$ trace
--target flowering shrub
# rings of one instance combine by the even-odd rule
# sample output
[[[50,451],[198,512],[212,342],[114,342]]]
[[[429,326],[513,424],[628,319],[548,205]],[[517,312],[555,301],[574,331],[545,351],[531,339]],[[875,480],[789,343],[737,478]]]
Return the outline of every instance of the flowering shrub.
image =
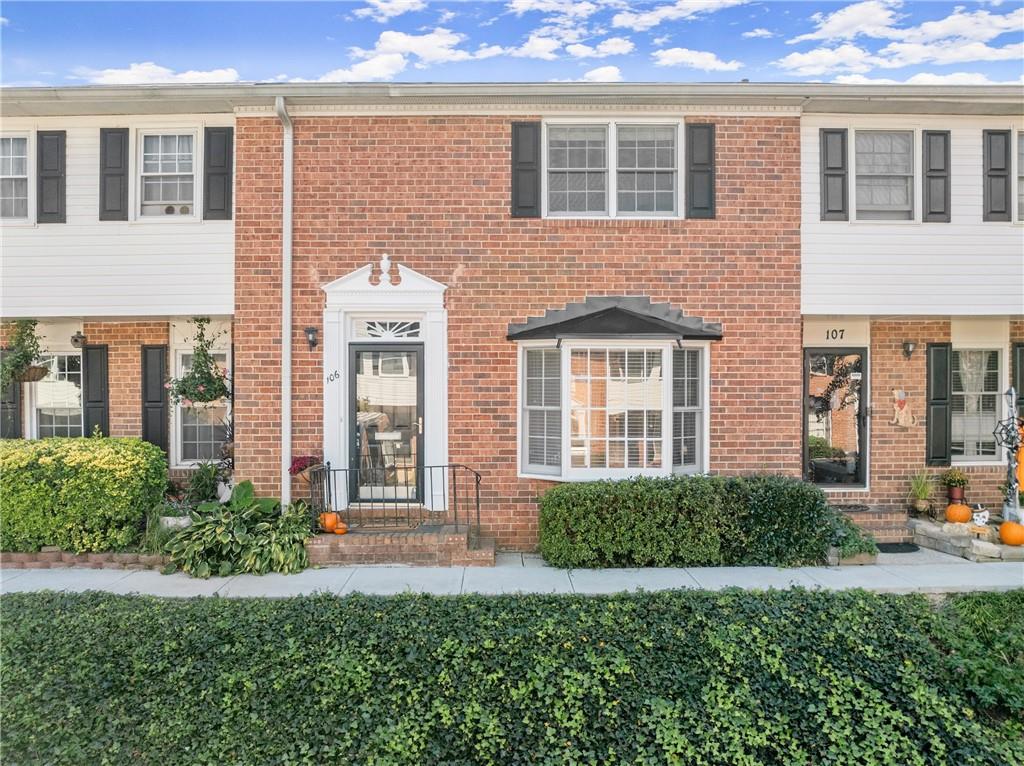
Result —
[[[194,318],[196,329],[193,339],[192,362],[187,372],[181,378],[171,378],[165,385],[173,402],[189,408],[192,404],[216,401],[230,396],[230,388],[227,371],[216,363],[211,352],[213,344],[220,334],[207,336],[208,318]]]
[[[290,475],[296,475],[304,471],[312,466],[317,465],[320,461],[317,456],[309,455],[298,456],[293,457],[289,471]]]
[[[115,550],[129,545],[137,538],[145,515],[162,497],[167,481],[167,466],[162,449],[140,439],[85,437],[0,441],[0,496],[4,510],[0,517],[0,549],[7,551],[37,551],[43,546],[51,545],[75,552]]]

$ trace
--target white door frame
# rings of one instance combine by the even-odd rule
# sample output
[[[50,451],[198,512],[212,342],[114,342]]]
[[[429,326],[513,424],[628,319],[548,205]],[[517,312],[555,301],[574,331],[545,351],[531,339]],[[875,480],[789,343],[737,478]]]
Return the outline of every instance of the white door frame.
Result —
[[[448,464],[448,392],[447,313],[443,303],[446,286],[399,264],[395,267],[400,280],[396,285],[390,258],[385,253],[380,262],[380,280],[374,284],[374,264],[369,264],[322,287],[326,295],[326,305],[323,316],[323,417],[323,458],[335,468],[349,467],[348,380],[348,348],[350,343],[373,343],[374,338],[356,337],[356,324],[364,320],[420,321],[419,337],[405,338],[410,342],[423,343],[424,387],[424,466],[439,466]],[[439,482],[424,500],[424,506],[434,511],[444,509],[447,493],[446,482]],[[347,482],[338,482],[339,493],[347,492]],[[381,338],[381,342],[400,343],[403,339]]]

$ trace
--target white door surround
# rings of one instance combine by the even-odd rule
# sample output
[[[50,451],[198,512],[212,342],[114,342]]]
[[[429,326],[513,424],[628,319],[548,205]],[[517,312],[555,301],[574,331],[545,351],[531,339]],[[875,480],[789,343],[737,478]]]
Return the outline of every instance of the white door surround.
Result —
[[[368,264],[322,287],[327,299],[323,317],[324,433],[323,453],[325,462],[330,462],[333,468],[347,468],[349,464],[349,390],[348,350],[350,343],[423,343],[424,367],[424,423],[423,466],[438,466],[448,464],[448,400],[447,313],[443,303],[446,286],[404,266],[394,264],[400,282],[395,285],[392,262],[385,253],[380,262],[380,280],[373,283],[374,264]],[[363,329],[366,322],[400,323],[401,332],[367,334]],[[427,508],[445,508],[446,487],[438,486],[432,490],[433,496],[424,498]]]

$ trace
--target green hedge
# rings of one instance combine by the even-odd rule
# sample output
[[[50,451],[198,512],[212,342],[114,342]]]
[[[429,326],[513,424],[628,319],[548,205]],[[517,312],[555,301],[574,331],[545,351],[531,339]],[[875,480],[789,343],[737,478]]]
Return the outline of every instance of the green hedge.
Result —
[[[166,486],[167,470],[164,454],[158,447],[138,439],[88,437],[0,441],[0,549],[7,551],[37,551],[43,546],[51,545],[76,552],[115,550],[127,546],[137,538],[146,512],[160,500]]]
[[[833,514],[822,491],[809,483],[780,476],[724,477],[693,476],[689,477],[651,478],[562,484],[549,490],[540,498],[539,547],[545,559],[554,566],[578,568],[633,566],[795,565],[824,563],[833,532]]]
[[[13,594],[0,598],[5,637],[0,648],[4,762],[11,764],[500,764],[643,763],[845,766],[851,764],[993,766],[1024,762],[1024,740],[1019,711],[983,704],[962,666],[975,662],[972,625],[952,610],[935,611],[922,597],[797,591],[760,593],[679,592],[602,597],[307,597],[281,600],[159,599],[91,594]],[[997,627],[996,647],[1023,633],[1024,600],[1018,594],[992,597],[1011,622]],[[944,644],[945,635],[960,635],[965,647]],[[1021,688],[1020,668],[1008,681]]]

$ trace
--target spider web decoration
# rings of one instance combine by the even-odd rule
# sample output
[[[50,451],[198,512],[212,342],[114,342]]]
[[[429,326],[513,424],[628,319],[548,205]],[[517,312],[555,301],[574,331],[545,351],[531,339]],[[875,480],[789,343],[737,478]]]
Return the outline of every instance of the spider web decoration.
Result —
[[[383,321],[369,320],[359,322],[357,326],[357,336],[377,339],[392,340],[415,338],[420,338],[420,321]]]

